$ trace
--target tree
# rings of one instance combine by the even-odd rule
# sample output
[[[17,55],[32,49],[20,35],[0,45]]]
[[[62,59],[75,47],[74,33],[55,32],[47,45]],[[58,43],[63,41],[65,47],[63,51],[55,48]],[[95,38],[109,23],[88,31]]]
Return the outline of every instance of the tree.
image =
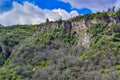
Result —
[[[108,8],[108,12],[112,11],[110,10],[112,9]]]
[[[120,22],[120,9],[116,12],[117,22]]]
[[[49,19],[47,17],[46,22],[47,23],[49,23]]]
[[[115,12],[115,6],[112,7],[112,12]]]
[[[116,13],[117,17],[120,17],[120,8]]]
[[[62,23],[62,18],[61,16],[58,20],[59,23]]]

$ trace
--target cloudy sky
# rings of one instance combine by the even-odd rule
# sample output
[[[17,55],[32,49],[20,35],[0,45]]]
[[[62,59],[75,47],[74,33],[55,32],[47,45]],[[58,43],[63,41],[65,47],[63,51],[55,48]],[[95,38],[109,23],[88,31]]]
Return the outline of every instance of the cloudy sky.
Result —
[[[64,19],[68,19],[75,16],[82,14],[89,14],[100,11],[107,10],[109,6],[110,7],[115,6],[117,11],[118,8],[120,8],[120,0],[0,0],[0,24],[7,25],[24,24],[38,24],[43,22],[48,18],[53,21],[58,20],[61,16]]]

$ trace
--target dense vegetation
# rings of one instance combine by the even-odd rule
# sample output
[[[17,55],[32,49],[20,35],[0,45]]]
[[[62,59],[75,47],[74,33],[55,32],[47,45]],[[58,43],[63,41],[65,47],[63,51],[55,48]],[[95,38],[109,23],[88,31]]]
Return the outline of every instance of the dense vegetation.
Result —
[[[98,19],[102,20],[106,22],[110,22],[110,17],[111,17],[119,19],[120,17],[120,9],[116,12],[99,12],[91,14],[81,15],[75,17],[70,19],[70,21],[78,21],[85,20]]]
[[[89,48],[79,44],[79,34],[72,30],[66,30],[65,26],[50,28],[46,27],[42,25],[26,25],[22,26],[20,25],[5,27],[1,27],[0,30],[0,80],[119,80],[120,78],[120,23],[109,22],[105,21],[107,22],[102,22],[91,24],[90,25],[87,30],[86,33],[90,35],[91,39],[90,40],[90,44]],[[115,13],[100,13],[83,16],[86,18],[93,19],[92,15],[96,16],[95,18],[103,20],[104,19],[109,18],[109,15],[113,15],[119,17],[120,12]],[[72,19],[74,21],[78,21],[77,17]],[[47,21],[47,26],[49,23],[49,21]]]

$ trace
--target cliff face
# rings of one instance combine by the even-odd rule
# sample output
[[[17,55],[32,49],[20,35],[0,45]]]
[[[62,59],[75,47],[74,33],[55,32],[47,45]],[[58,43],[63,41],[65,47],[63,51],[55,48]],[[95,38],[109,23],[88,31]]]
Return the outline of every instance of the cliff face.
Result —
[[[106,17],[108,18],[96,19],[98,18],[85,20],[77,21],[72,21],[58,22],[52,22],[46,25],[44,25],[44,27],[49,28],[51,28],[63,26],[65,27],[65,31],[72,31],[70,30],[77,32],[75,33],[79,34],[79,41],[78,45],[82,45],[86,47],[89,47],[90,35],[86,33],[87,28],[92,24],[96,23],[105,22],[109,23],[110,22],[116,23],[120,22],[120,20],[118,18],[112,17]]]

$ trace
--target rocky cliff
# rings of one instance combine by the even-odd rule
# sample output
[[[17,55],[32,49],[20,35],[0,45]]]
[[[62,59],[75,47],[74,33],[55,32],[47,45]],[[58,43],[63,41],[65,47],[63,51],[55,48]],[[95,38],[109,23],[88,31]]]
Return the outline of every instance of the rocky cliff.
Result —
[[[98,18],[89,19],[85,20],[85,19],[78,21],[68,21],[70,20],[66,21],[59,22],[55,21],[57,22],[51,22],[47,24],[42,23],[44,24],[40,24],[46,28],[51,28],[63,26],[65,27],[65,31],[72,31],[70,30],[77,32],[75,33],[79,34],[79,40],[80,38],[79,43],[78,45],[82,45],[86,47],[89,47],[90,35],[86,33],[87,28],[90,27],[91,24],[100,23],[106,23],[104,22],[108,23],[112,23],[110,22],[115,23],[119,23],[120,22],[120,18],[118,17],[109,16],[105,17],[102,17],[98,19]]]

